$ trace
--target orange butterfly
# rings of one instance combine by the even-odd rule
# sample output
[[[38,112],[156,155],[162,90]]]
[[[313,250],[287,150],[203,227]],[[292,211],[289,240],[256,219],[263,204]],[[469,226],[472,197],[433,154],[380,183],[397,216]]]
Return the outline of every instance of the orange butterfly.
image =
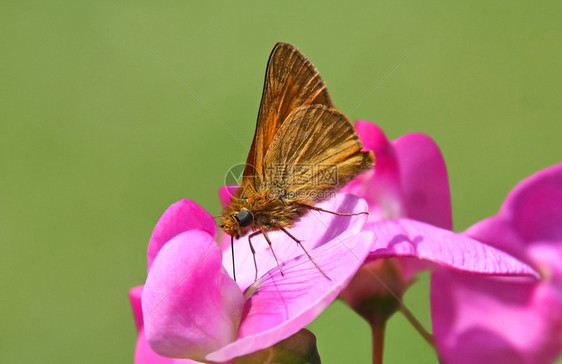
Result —
[[[264,88],[254,138],[247,160],[241,184],[228,206],[223,210],[221,228],[234,239],[250,234],[248,238],[251,250],[255,253],[250,238],[262,233],[271,248],[272,244],[267,234],[270,230],[281,230],[300,245],[319,270],[329,279],[296,238],[287,230],[312,209],[339,215],[350,215],[325,210],[315,206],[319,202],[333,196],[335,192],[360,173],[374,165],[374,154],[369,151],[362,151],[363,145],[348,118],[336,109],[319,74],[310,61],[292,45],[285,43],[277,43],[271,53],[267,66]],[[279,270],[283,272],[272,248]],[[257,276],[257,266],[254,254],[254,261]]]

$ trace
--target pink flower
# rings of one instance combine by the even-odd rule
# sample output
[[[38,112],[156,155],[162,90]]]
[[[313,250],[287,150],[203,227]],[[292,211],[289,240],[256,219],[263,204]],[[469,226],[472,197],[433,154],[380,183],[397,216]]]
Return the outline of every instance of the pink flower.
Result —
[[[419,133],[410,133],[390,142],[378,126],[370,122],[361,120],[356,122],[355,126],[366,149],[372,150],[376,157],[375,167],[361,175],[345,187],[343,191],[360,196],[368,202],[370,212],[368,223],[375,223],[382,220],[405,217],[424,222],[446,229],[452,229],[452,219],[449,187],[446,166],[438,146],[429,136]]]
[[[455,273],[445,270],[437,270],[432,274],[431,283],[432,316],[434,333],[438,352],[443,363],[515,363],[536,364],[553,362],[562,350],[562,163],[541,171],[522,181],[508,195],[498,214],[477,223],[466,231],[466,235],[507,251],[535,268],[542,276],[540,280],[519,278],[495,278]]]
[[[138,324],[143,326],[139,333],[135,358],[135,363],[163,361],[170,362],[169,357],[202,361],[227,362],[234,358],[269,348],[296,333],[300,338],[308,336],[301,329],[319,315],[338,295],[361,265],[371,247],[372,233],[360,231],[366,220],[366,215],[342,217],[312,211],[291,232],[299,238],[318,264],[331,279],[325,278],[294,242],[282,232],[272,232],[268,234],[283,268],[282,276],[263,237],[253,238],[260,279],[254,282],[255,269],[246,236],[235,243],[237,281],[233,280],[226,266],[231,260],[230,246],[222,252],[215,240],[216,226],[212,216],[193,201],[182,200],[169,207],[157,223],[148,246],[148,276],[142,292],[142,322],[138,314],[138,303],[134,305]],[[320,206],[333,211],[350,212],[366,211],[366,202],[351,195],[340,194]],[[230,245],[230,237],[218,243]]]
[[[366,149],[373,150],[377,159],[375,167],[360,176],[344,188],[345,192],[360,196],[368,202],[370,215],[363,230],[374,232],[375,242],[364,265],[341,295],[344,300],[372,325],[374,336],[380,335],[386,319],[398,309],[405,309],[401,304],[401,297],[419,270],[441,267],[466,272],[493,275],[536,275],[533,269],[500,250],[463,235],[452,232],[451,202],[446,167],[439,149],[433,140],[426,135],[417,133],[405,135],[390,143],[379,127],[367,121],[358,121],[355,125]]]

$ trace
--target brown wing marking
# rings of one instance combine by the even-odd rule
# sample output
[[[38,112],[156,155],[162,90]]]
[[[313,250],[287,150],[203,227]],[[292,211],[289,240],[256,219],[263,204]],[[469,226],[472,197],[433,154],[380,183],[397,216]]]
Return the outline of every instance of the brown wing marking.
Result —
[[[319,201],[327,197],[327,192],[333,191],[343,186],[362,171],[371,167],[375,161],[372,152],[362,151],[363,147],[359,138],[347,117],[336,110],[320,105],[302,106],[293,111],[279,129],[264,158],[264,165],[266,169],[264,176],[264,186],[282,197],[293,198],[312,203]]]

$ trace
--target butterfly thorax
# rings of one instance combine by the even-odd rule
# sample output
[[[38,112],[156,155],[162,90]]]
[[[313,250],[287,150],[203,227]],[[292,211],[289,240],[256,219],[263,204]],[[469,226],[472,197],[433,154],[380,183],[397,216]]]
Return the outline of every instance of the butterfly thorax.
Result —
[[[308,211],[298,201],[279,198],[268,190],[263,190],[250,197],[245,198],[238,196],[234,196],[228,207],[225,208],[222,214],[221,228],[228,234],[237,238],[244,236],[253,231],[258,231],[262,229],[266,231],[279,229],[281,227],[291,227]]]

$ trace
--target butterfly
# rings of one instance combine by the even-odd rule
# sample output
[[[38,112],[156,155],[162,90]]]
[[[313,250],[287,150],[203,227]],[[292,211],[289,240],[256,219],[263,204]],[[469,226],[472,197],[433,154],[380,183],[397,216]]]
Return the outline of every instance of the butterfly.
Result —
[[[249,234],[248,239],[254,258],[257,280],[257,264],[251,239],[261,233],[269,245],[281,273],[282,269],[273,250],[272,243],[267,234],[268,231],[281,230],[300,246],[319,270],[329,279],[298,240],[288,230],[310,211],[315,210],[340,215],[354,215],[324,210],[314,205],[328,198],[360,173],[372,167],[375,160],[372,151],[363,151],[363,146],[353,126],[346,116],[337,110],[328,93],[326,85],[313,65],[300,51],[290,44],[279,42],[274,46],[267,64],[264,87],[254,137],[247,159],[241,183],[229,204],[222,212],[220,226],[231,238],[232,249],[234,240]]]

